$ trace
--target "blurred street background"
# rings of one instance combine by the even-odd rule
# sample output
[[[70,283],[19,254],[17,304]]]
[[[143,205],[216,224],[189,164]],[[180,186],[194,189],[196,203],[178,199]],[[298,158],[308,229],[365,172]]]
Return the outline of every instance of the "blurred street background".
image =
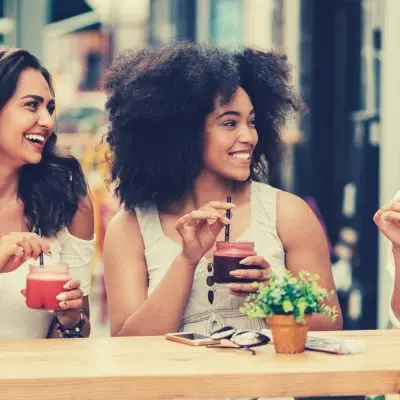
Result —
[[[138,49],[148,46],[157,46],[177,40],[184,40],[213,43],[224,47],[235,48],[245,45],[284,50],[294,70],[293,82],[309,108],[309,113],[300,119],[291,122],[282,135],[286,150],[280,177],[270,184],[297,194],[308,201],[326,230],[331,247],[333,269],[345,320],[345,329],[370,329],[386,327],[391,284],[385,268],[387,249],[385,241],[379,236],[372,217],[377,208],[391,199],[400,187],[400,133],[397,128],[399,120],[400,66],[400,0],[0,0],[0,41],[6,45],[25,48],[37,55],[54,76],[57,106],[57,129],[60,143],[80,159],[88,178],[96,203],[96,229],[98,241],[98,253],[93,266],[93,336],[108,335],[106,305],[102,277],[102,241],[107,222],[119,205],[108,191],[104,181],[107,173],[104,158],[106,147],[102,140],[107,124],[107,117],[104,111],[105,94],[101,90],[103,72],[115,55],[123,49]]]

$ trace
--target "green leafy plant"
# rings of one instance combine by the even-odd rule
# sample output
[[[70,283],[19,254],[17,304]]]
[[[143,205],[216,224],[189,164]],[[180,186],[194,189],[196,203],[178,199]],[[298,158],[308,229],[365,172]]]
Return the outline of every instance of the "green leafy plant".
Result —
[[[278,314],[283,315],[293,315],[298,322],[305,323],[304,317],[308,314],[317,313],[330,317],[334,322],[337,317],[337,308],[328,306],[323,301],[330,299],[334,292],[329,292],[318,285],[319,276],[302,270],[297,277],[287,271],[281,276],[273,274],[270,276],[267,284],[256,282],[252,284],[258,290],[248,296],[240,311],[251,317],[266,317]]]

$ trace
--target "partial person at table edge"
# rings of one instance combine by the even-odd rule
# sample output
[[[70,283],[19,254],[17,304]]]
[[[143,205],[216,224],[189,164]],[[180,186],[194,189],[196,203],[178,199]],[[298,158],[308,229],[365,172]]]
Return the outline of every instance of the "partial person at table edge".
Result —
[[[381,232],[385,235],[389,242],[387,268],[393,282],[390,297],[389,318],[393,327],[400,328],[400,190],[392,201],[380,208],[374,215],[374,221]]]

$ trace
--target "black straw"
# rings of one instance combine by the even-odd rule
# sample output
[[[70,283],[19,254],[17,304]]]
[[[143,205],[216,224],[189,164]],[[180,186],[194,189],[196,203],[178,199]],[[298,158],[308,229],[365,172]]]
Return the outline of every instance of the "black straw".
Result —
[[[43,251],[41,251],[39,255],[39,262],[41,267],[44,266],[44,262]],[[41,234],[41,230],[39,227],[38,232],[39,236],[43,236]]]
[[[229,242],[230,230],[230,224],[227,224],[225,227],[225,242]],[[226,216],[229,220],[231,216],[231,210],[229,209],[227,210],[226,211]],[[227,198],[227,202],[230,203],[232,202],[232,199],[229,195]]]

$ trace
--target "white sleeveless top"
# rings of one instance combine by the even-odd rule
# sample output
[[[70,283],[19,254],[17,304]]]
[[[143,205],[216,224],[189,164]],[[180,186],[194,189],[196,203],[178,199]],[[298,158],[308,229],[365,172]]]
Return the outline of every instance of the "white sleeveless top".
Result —
[[[25,299],[21,292],[26,286],[26,278],[29,271],[29,265],[35,264],[39,265],[39,260],[35,260],[29,259],[17,269],[9,273],[0,273],[0,339],[35,339],[46,338],[52,317],[46,310],[36,310],[28,308],[25,303]],[[81,288],[85,296],[89,294],[91,275],[91,263],[95,250],[95,237],[91,240],[83,240],[71,235],[66,228],[58,233],[55,237],[46,239],[51,243],[51,257],[44,255],[44,264],[49,266],[57,264],[68,265],[71,279],[79,279],[81,282]]]
[[[231,295],[225,285],[215,285],[214,300],[212,306],[208,300],[208,288],[206,281],[208,275],[207,266],[210,261],[203,257],[196,269],[190,297],[180,327],[180,331],[190,331],[205,335],[209,335],[211,331],[225,325],[231,325],[238,328],[256,330],[264,329],[266,325],[264,318],[249,318],[238,310],[245,301],[242,297]],[[255,251],[269,262],[274,273],[281,274],[285,269],[285,255],[283,246],[277,232],[276,223],[277,189],[265,184],[253,182],[251,186],[251,198],[250,203],[251,211],[250,226],[240,237],[237,241],[253,241],[255,245]],[[151,293],[160,282],[174,260],[181,251],[181,246],[166,236],[163,232],[157,208],[153,206],[149,208],[139,208],[135,209],[145,248],[145,257],[148,271],[149,283],[148,293]]]

